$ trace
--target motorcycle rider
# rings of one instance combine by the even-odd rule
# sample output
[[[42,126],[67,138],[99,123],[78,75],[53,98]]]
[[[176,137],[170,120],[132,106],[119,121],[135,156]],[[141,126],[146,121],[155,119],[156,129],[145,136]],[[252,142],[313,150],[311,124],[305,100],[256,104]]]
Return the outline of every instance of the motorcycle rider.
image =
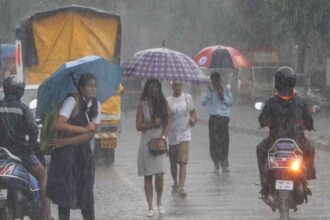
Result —
[[[46,198],[45,193],[47,178],[47,173],[45,168],[35,154],[34,150],[37,145],[38,129],[34,121],[34,118],[29,108],[25,104],[21,102],[21,98],[24,94],[25,84],[15,76],[9,76],[4,80],[3,85],[4,99],[0,101],[0,146],[7,148],[12,153],[20,158],[23,164],[32,174],[38,178],[41,188],[41,196],[43,203],[44,215],[46,220],[52,219],[50,216],[50,201]]]
[[[295,72],[291,67],[285,66],[281,66],[275,74],[275,87],[278,93],[274,96],[269,98],[266,102],[259,117],[259,121],[261,128],[265,127],[269,127],[269,136],[262,141],[257,147],[256,151],[257,155],[259,172],[262,188],[261,192],[263,196],[267,195],[267,190],[265,186],[265,181],[262,176],[267,158],[268,151],[277,138],[289,138],[294,139],[303,152],[304,154],[304,162],[307,169],[306,178],[309,179],[316,179],[316,172],[314,162],[314,147],[310,141],[305,138],[304,130],[310,131],[314,129],[313,124],[313,120],[308,108],[306,101],[299,96],[295,90],[296,76]],[[305,193],[309,194],[310,190],[306,187],[307,192]]]

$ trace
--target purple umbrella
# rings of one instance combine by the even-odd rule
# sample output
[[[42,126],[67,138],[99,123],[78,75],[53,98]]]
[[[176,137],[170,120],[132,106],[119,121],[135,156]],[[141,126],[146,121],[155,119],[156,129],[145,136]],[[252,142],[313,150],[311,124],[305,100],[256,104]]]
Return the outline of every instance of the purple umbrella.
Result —
[[[195,83],[206,83],[208,79],[201,71],[195,62],[189,57],[183,53],[168,49],[164,48],[154,48],[137,52],[133,57],[123,64],[124,70],[124,77],[140,79],[147,79],[156,78],[162,80],[175,80],[188,82]]]

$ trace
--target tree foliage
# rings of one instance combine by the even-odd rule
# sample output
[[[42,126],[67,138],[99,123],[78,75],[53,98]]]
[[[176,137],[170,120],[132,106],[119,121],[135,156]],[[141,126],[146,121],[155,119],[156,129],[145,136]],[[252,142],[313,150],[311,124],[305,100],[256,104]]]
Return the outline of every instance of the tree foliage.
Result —
[[[121,0],[9,0],[0,0],[0,19],[1,25],[0,36],[4,42],[13,42],[15,29],[23,19],[39,11],[44,11],[73,4],[77,4],[89,7],[94,7],[120,14],[122,22],[122,55],[124,60],[139,50],[154,47],[161,47],[164,40],[166,47],[178,50],[193,56],[198,50],[209,45],[223,44],[228,45],[244,50],[248,48],[281,48],[287,42],[294,40],[294,44],[299,46],[301,56],[303,59],[307,51],[315,41],[326,41],[329,48],[330,4],[330,0],[202,0]]]
[[[317,42],[325,42],[328,46],[330,43],[330,1],[326,0],[238,0],[236,6],[240,12],[239,15],[244,19],[241,19],[246,28],[241,30],[241,32],[247,39],[251,48],[266,48],[270,47],[277,48],[285,44],[292,38],[295,44],[298,45],[298,64],[297,68],[299,72],[304,72],[305,66],[305,60],[309,50],[312,50]]]
[[[291,33],[297,38],[305,35],[314,34],[320,35],[324,39],[328,39],[330,28],[329,30],[330,20],[329,12],[330,10],[330,2],[326,0],[271,0],[268,3],[271,10],[273,14],[274,24],[275,24],[282,29],[284,33],[275,33],[278,34]]]
[[[273,15],[273,26],[277,27],[273,37],[284,41],[289,34],[293,36],[298,47],[298,64],[297,69],[300,73],[305,71],[305,62],[307,54],[312,48],[317,41],[325,41],[329,46],[330,40],[329,36],[330,34],[330,17],[329,13],[330,9],[330,1],[324,0],[270,0],[268,3]]]

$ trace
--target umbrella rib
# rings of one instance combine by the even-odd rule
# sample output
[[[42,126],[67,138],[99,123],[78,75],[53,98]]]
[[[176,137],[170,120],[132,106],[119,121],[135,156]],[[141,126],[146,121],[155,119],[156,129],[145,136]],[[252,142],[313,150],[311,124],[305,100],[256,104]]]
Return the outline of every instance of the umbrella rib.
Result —
[[[188,81],[196,82],[194,81],[198,81],[197,77],[197,71],[196,71],[198,67],[195,65],[194,61],[190,60],[188,56],[187,58],[186,55],[182,53],[179,53],[174,55],[178,57],[178,59],[184,59],[186,63],[190,63],[196,69],[194,69],[190,66],[186,66],[181,62],[179,62],[179,64],[183,70],[187,70],[185,69],[188,68],[191,70],[186,72],[189,73],[191,78],[191,80],[189,80],[189,79],[186,74],[183,74],[184,80],[190,82]],[[195,75],[191,73],[195,73],[196,75]],[[180,56],[180,57],[178,56],[179,54]]]
[[[140,57],[140,59],[145,67],[141,69],[143,74],[141,75],[142,77],[146,76],[147,78],[152,77],[150,78],[154,78],[153,75],[152,68],[150,68],[152,65],[153,64],[157,65],[157,61],[152,59],[149,60],[151,61],[146,62],[142,60],[146,59],[145,55],[146,56],[148,57],[148,55],[149,55],[148,53],[144,53],[144,55]]]

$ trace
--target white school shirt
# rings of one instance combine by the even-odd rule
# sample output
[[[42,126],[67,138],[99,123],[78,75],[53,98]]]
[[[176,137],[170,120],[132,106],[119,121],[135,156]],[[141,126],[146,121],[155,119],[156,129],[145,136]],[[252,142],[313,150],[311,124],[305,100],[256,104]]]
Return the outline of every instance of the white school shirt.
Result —
[[[188,122],[191,112],[195,110],[195,108],[193,100],[190,94],[187,94],[183,93],[178,97],[170,96],[167,98],[168,104],[171,110],[172,118],[172,122],[171,127],[168,138],[169,140],[169,144],[171,145],[175,145],[180,143],[183,141],[191,141],[191,127]]]
[[[74,97],[70,96],[64,101],[62,108],[60,110],[59,115],[63,116],[67,118],[70,118],[72,114],[74,108],[76,104],[76,100]],[[99,101],[98,103],[98,113],[91,122],[96,124],[100,124],[101,112],[101,105]],[[87,108],[90,108],[92,104],[92,103],[91,99],[87,104]]]

